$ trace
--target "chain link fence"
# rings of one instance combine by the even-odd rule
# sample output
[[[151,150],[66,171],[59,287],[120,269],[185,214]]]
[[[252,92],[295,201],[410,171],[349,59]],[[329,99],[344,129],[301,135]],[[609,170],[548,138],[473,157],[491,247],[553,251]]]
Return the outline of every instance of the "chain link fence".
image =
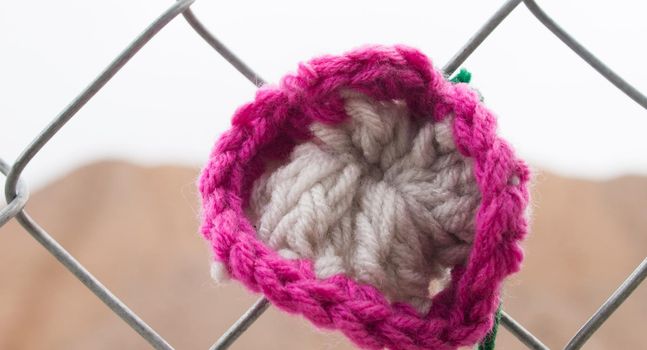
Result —
[[[172,20],[181,14],[190,26],[212,47],[251,82],[259,87],[266,82],[216,38],[199,20],[189,8],[195,0],[179,0],[158,17],[85,88],[24,150],[12,165],[0,159],[0,171],[6,176],[5,187],[6,205],[0,209],[0,227],[13,218],[17,220],[23,228],[105,304],[155,349],[170,350],[174,349],[165,339],[148,325],[96,278],[41,227],[24,209],[29,197],[28,187],[19,179],[21,174],[35,156],[64,125],[153,37]],[[449,76],[462,64],[511,12],[522,4],[549,30],[560,40],[632,100],[647,110],[647,97],[628,83],[583,46],[541,9],[534,0],[507,0],[442,69]],[[563,348],[569,350],[580,349],[585,343],[647,277],[647,257],[639,265],[579,330]],[[261,298],[226,332],[216,342],[210,349],[227,349],[269,306],[268,300]],[[502,325],[530,349],[549,349],[541,341],[504,311],[502,317]]]

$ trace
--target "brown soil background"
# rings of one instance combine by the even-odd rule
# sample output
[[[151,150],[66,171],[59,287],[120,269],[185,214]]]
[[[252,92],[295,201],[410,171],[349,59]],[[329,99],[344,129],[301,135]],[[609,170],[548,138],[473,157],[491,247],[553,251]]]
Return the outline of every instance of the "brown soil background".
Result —
[[[177,349],[207,349],[257,298],[234,283],[218,287],[211,281],[208,272],[209,252],[197,230],[199,206],[195,185],[198,169],[169,166],[143,167],[109,160],[82,168],[34,193],[27,207],[31,215],[98,278]],[[552,348],[561,348],[586,320],[647,254],[647,178],[626,177],[600,182],[564,178],[540,172],[534,178],[532,231],[525,244],[526,256],[523,270],[507,282],[504,293],[506,310]],[[9,222],[0,233],[0,349],[149,349],[148,344],[116,316],[14,222]],[[353,349],[352,345],[338,333],[315,330],[306,320],[270,308],[231,349]],[[642,285],[635,293],[586,345],[584,349],[647,349],[643,333],[647,328],[647,286]],[[497,349],[525,349],[505,329],[500,336]]]

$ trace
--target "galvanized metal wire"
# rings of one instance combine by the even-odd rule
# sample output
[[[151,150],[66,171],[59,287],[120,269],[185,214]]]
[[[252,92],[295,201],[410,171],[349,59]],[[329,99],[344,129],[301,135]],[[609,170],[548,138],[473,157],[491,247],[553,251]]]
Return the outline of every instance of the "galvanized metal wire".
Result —
[[[212,34],[192,12],[190,6],[196,0],[178,0],[156,19],[130,44],[38,135],[31,142],[11,166],[0,158],[0,172],[6,176],[5,191],[6,205],[0,209],[0,227],[13,218],[39,243],[105,304],[155,349],[173,350],[172,346],[131,310],[70,254],[23,209],[29,198],[28,188],[20,179],[20,175],[37,154],[78,111],[143,47],[164,27],[180,13],[200,37],[254,85],[261,86],[266,82]],[[447,75],[452,74],[507,17],[522,2],[531,13],[551,32],[604,77],[639,105],[647,110],[647,97],[611,69],[582,45],[541,9],[534,0],[507,0],[472,36],[443,68]],[[585,343],[647,277],[647,257],[639,265],[579,330],[563,349],[569,350],[580,349]],[[214,350],[226,349],[237,340],[270,305],[266,298],[261,298],[209,349]],[[529,349],[549,349],[538,338],[503,311],[501,323]]]

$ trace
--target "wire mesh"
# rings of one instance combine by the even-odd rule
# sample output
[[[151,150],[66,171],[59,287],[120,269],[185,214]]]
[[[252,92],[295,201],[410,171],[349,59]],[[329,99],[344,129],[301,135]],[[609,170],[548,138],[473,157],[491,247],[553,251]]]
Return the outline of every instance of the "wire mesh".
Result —
[[[6,176],[5,187],[6,205],[0,209],[0,226],[15,218],[23,228],[105,304],[155,349],[173,350],[172,346],[130,309],[70,254],[40,226],[24,209],[29,197],[28,188],[19,178],[33,158],[66,123],[153,37],[180,13],[192,28],[214,49],[255,86],[260,86],[266,82],[212,34],[208,30],[189,8],[195,0],[179,0],[167,9],[138,36],[27,146],[11,166],[0,158],[0,172]],[[647,97],[622,78],[583,46],[541,9],[534,0],[510,0],[505,2],[463,46],[442,69],[448,75],[454,72],[522,1],[527,9],[552,33],[604,77],[639,105],[647,110]],[[647,257],[639,265],[579,330],[563,348],[567,350],[580,349],[585,343],[647,277]],[[210,349],[226,349],[258,319],[269,306],[269,302],[261,297]],[[504,311],[502,317],[502,325],[530,349],[549,349],[541,341]]]

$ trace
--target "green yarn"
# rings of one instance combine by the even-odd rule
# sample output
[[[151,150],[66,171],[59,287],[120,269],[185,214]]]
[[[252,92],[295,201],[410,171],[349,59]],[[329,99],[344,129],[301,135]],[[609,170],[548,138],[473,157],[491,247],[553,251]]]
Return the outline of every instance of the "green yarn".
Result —
[[[470,83],[472,76],[472,75],[467,69],[463,68],[461,68],[459,72],[453,77],[449,79],[450,82],[455,83]],[[483,102],[484,99],[483,96],[478,89],[477,89],[473,87],[472,88],[479,96],[480,101]]]
[[[487,334],[484,339],[480,342],[477,349],[480,350],[495,350],[495,341],[497,334],[501,318],[502,312],[502,304],[500,303],[494,316],[494,323],[492,328]]]
[[[471,80],[471,73],[467,70],[465,68],[461,68],[459,72],[452,78],[450,80],[451,82],[456,83],[469,83]]]

